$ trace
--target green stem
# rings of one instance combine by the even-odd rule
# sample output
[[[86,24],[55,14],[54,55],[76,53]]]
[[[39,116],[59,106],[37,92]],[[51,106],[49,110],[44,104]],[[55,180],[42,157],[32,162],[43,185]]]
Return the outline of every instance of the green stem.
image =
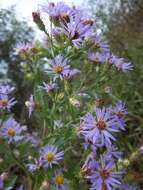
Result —
[[[28,171],[27,173],[27,170],[23,164],[19,161],[13,152],[13,151],[10,145],[8,147],[13,158],[19,168],[21,168],[21,169],[28,178],[30,182],[30,179],[33,179],[33,176],[30,175]]]

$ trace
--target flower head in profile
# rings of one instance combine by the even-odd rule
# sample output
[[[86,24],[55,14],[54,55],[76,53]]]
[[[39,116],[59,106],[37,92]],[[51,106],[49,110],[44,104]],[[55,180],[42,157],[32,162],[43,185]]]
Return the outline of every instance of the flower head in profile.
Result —
[[[104,162],[104,160],[101,160],[101,163],[97,162],[96,161],[95,168],[92,174],[87,177],[90,181],[92,185],[91,184],[91,189],[94,190],[107,190],[105,189],[110,190],[119,187],[121,184],[121,182],[120,182],[123,172],[115,172],[113,171],[115,167],[115,163],[111,160],[107,163]]]
[[[31,95],[28,101],[25,102],[26,107],[27,106],[29,113],[29,117],[30,117],[35,108],[36,104],[34,100],[34,99],[33,95]]]
[[[20,124],[16,122],[13,118],[9,118],[8,120],[3,123],[1,128],[0,129],[0,134],[1,138],[3,138],[9,141],[8,142],[8,143],[17,142],[23,139],[23,137],[22,132],[26,130],[27,129],[23,126],[20,126]]]
[[[118,56],[111,55],[110,60],[109,58],[109,63],[114,65],[117,69],[117,70],[121,71],[125,73],[133,69],[133,67],[132,63],[128,62],[128,63],[123,60],[125,59],[121,58],[117,57]]]
[[[15,54],[17,55],[21,54],[25,54],[34,46],[32,44],[28,43],[18,43],[15,48]]]
[[[107,161],[111,160],[111,158],[114,160],[119,160],[121,158],[122,154],[122,152],[118,151],[118,150],[115,146],[111,145],[112,146],[107,147],[107,149],[105,153],[104,152],[104,157]]]
[[[54,79],[55,81],[58,77],[59,78],[63,79],[63,73],[70,69],[70,66],[68,64],[68,60],[61,55],[59,54],[60,55],[55,55],[57,56],[53,59],[48,61],[49,67],[50,65],[49,71],[54,75]]]
[[[54,145],[50,145],[48,144],[41,148],[40,153],[40,157],[43,163],[43,167],[46,168],[52,168],[52,165],[56,165],[60,162],[59,161],[63,159],[64,152],[62,151],[58,152],[57,146],[56,148]]]
[[[55,83],[51,83],[53,82],[47,83],[43,82],[43,86],[41,86],[39,87],[46,91],[46,93],[48,93],[58,88],[58,85]]]
[[[69,19],[72,9],[67,5],[63,2],[58,2],[57,4],[53,3],[45,4],[41,6],[41,11],[42,11],[48,14],[50,17],[50,18],[54,19],[52,20],[58,22],[61,21],[67,21],[65,22],[69,21]]]
[[[40,169],[41,168],[42,168],[44,161],[42,157],[41,157],[37,159],[32,160],[35,161],[32,163],[27,164],[28,171],[32,173],[33,173]],[[30,158],[32,159],[32,157]]]
[[[96,168],[97,163],[94,159],[94,155],[92,154],[88,155],[88,156],[83,166],[82,167],[80,172],[83,177],[84,175],[85,179],[86,177],[92,175],[93,172]]]
[[[115,116],[117,118],[118,122],[118,127],[123,130],[125,129],[125,124],[126,126],[125,121],[126,120],[124,120],[126,115],[128,114],[127,109],[126,111],[125,103],[124,103],[121,101],[120,101],[114,106],[116,107],[111,107],[109,108],[111,112],[111,114]]]
[[[57,170],[56,172],[55,170],[55,174],[53,178],[53,183],[56,188],[56,190],[60,190],[58,189],[63,190],[67,190],[67,180],[65,179],[63,174],[61,170]]]
[[[84,135],[85,140],[90,142],[94,145],[99,146],[108,146],[112,144],[112,141],[115,141],[115,139],[112,134],[112,133],[117,132],[119,132],[118,126],[118,122],[116,118],[115,117],[111,115],[110,111],[107,110],[109,109],[102,107],[104,108],[96,108],[95,111],[95,116],[91,114],[92,113],[87,114],[81,118],[80,129],[79,127],[79,132]]]
[[[69,70],[65,70],[63,73],[63,78],[67,80],[70,80],[75,76],[81,72],[77,69],[67,69]]]
[[[96,63],[104,63],[108,60],[109,54],[105,53],[95,52],[97,53],[93,52],[89,52],[88,55],[88,59],[93,62]]]
[[[88,38],[88,39],[90,42],[93,48],[98,50],[99,52],[104,53],[102,52],[106,53],[110,53],[110,51],[108,43],[104,41],[103,40],[101,36],[95,33],[91,33],[91,34]]]
[[[31,133],[26,133],[23,138],[24,142],[30,142],[32,146],[33,147],[37,147],[40,143],[40,139],[38,138],[38,134],[33,132],[34,133],[29,134]]]

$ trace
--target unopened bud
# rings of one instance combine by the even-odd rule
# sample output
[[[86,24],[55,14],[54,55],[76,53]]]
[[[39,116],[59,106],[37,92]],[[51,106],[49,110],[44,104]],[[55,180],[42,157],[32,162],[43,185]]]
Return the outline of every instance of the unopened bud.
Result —
[[[38,12],[32,12],[33,21],[36,23],[40,30],[45,31],[46,31],[45,28],[45,26],[43,22],[40,17],[40,13]]]
[[[42,182],[42,189],[44,190],[48,190],[49,188],[49,182],[45,180]]]
[[[1,177],[3,181],[7,179],[8,177],[8,173],[7,172],[3,172],[1,175]]]
[[[20,156],[20,152],[18,150],[14,150],[14,152],[13,152],[15,156],[15,157],[19,157]]]

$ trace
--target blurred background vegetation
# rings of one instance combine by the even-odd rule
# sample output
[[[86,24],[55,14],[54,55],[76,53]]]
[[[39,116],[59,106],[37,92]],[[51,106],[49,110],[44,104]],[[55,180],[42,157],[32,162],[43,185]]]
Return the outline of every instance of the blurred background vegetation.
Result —
[[[26,113],[24,108],[23,105],[27,96],[28,90],[29,92],[31,88],[31,84],[25,80],[24,75],[24,74],[21,69],[21,65],[22,59],[21,61],[20,57],[15,54],[15,49],[17,45],[17,44],[24,43],[32,42],[34,38],[34,31],[31,26],[30,28],[28,25],[26,20],[22,19],[18,19],[15,8],[16,7],[12,6],[8,9],[0,9],[0,82],[14,84],[15,88],[15,96],[18,101],[18,103],[14,106],[13,111],[15,115],[18,120],[22,120],[23,116],[24,118]],[[26,91],[24,90],[27,89]]]
[[[143,143],[143,69],[143,0],[108,0],[104,1],[94,0],[87,0],[89,11],[97,21],[97,27],[100,28],[105,39],[109,42],[112,52],[133,62],[134,66],[134,70],[128,74],[119,76],[115,74],[115,76],[110,80],[110,84],[106,85],[112,85],[113,95],[119,99],[125,100],[129,111],[127,130],[124,135],[125,139],[121,138],[121,146],[125,147],[126,153],[130,162],[129,165],[129,170],[127,177],[130,182],[135,181],[143,187],[143,158],[139,156],[138,149]],[[22,21],[17,18],[14,7],[12,7],[8,10],[2,9],[0,11],[0,80],[5,82],[7,81],[14,84],[16,88],[15,97],[23,103],[15,105],[14,110],[13,110],[17,118],[21,118],[25,117],[25,111],[22,107],[31,89],[31,84],[25,79],[20,66],[21,60],[13,52],[17,43],[24,42],[32,42],[34,38],[34,32],[31,27],[28,26],[25,20]]]

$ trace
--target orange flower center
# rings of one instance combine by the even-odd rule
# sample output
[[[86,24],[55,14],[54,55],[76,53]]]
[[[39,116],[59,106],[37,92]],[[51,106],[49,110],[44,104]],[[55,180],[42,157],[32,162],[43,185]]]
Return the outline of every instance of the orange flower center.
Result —
[[[8,102],[7,100],[0,100],[0,106],[3,106],[1,107],[6,106],[7,106]]]
[[[59,74],[60,73],[63,71],[63,67],[59,66],[60,65],[55,65],[53,68],[53,70],[54,72]]]
[[[109,176],[109,172],[105,169],[101,169],[103,170],[99,170],[101,171],[99,172],[101,177],[102,177],[103,180],[107,179]]]
[[[14,136],[15,134],[15,130],[12,128],[8,128],[7,133],[9,136]]]
[[[100,130],[104,130],[106,128],[106,124],[103,120],[99,120],[96,124],[96,127]]]
[[[64,183],[64,179],[62,175],[57,175],[55,178],[55,183],[58,185],[62,185]]]
[[[45,156],[45,158],[44,156],[45,160],[47,160],[49,162],[53,161],[55,156],[54,155],[52,152],[48,152]]]

